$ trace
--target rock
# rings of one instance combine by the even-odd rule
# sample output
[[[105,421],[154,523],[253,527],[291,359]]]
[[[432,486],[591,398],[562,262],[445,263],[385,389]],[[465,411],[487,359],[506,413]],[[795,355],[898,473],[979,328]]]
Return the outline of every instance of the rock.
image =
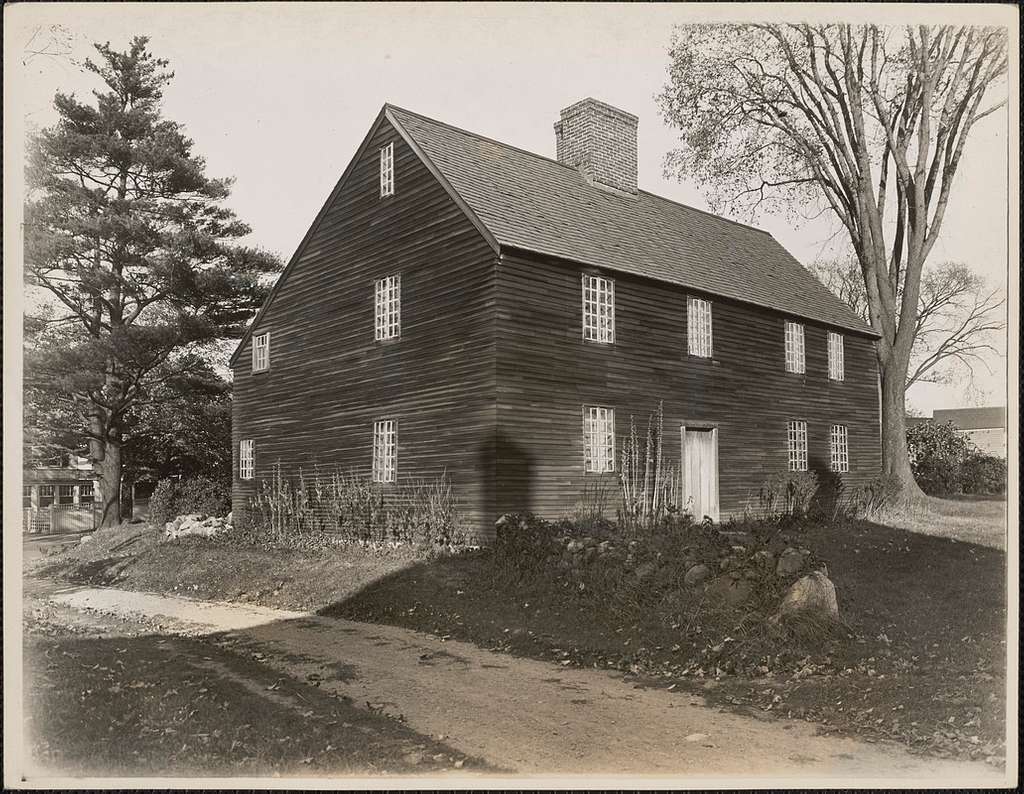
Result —
[[[229,524],[233,524],[233,511],[229,511],[225,518],[225,523],[231,525]]]
[[[803,568],[807,558],[811,552],[804,549],[790,547],[784,550],[779,558],[776,568],[776,574],[779,576],[789,576],[800,572]]]
[[[780,605],[775,619],[798,614],[810,615],[838,621],[839,613],[835,586],[825,574],[816,571],[799,579],[789,588]]]
[[[769,571],[773,569],[775,562],[773,553],[766,549],[761,549],[753,554],[751,560],[757,568],[765,571]]]
[[[648,561],[637,567],[635,571],[635,575],[638,581],[642,581],[653,575],[657,570],[655,563]]]
[[[92,539],[93,539],[91,535],[85,535],[80,539],[79,543],[82,544],[86,544],[92,541]]]
[[[710,574],[710,570],[707,565],[701,564],[697,564],[688,569],[684,577],[684,584],[688,587],[693,587],[700,584],[706,580]]]
[[[566,546],[566,550],[572,554],[576,554],[582,552],[585,547],[583,542],[579,540],[573,539]]]
[[[705,593],[706,597],[714,601],[720,601],[732,607],[743,603],[749,599],[753,591],[753,584],[747,579],[733,579],[729,574],[714,578],[707,587]]]

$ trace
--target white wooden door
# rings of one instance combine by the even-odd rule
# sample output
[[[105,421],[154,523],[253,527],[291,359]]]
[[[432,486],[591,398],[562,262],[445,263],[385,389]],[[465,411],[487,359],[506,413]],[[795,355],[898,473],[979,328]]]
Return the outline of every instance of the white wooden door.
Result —
[[[701,521],[705,515],[717,522],[719,518],[718,489],[718,432],[716,428],[688,428],[684,426],[681,431],[682,443],[683,500],[696,520]]]

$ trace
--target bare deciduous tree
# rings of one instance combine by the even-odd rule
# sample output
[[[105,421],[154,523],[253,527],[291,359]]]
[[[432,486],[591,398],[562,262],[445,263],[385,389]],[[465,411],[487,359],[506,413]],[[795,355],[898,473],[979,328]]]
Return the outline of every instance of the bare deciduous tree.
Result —
[[[912,494],[918,492],[907,460],[904,409],[914,339],[919,333],[923,267],[937,240],[967,140],[978,123],[1006,104],[1005,94],[991,98],[1007,73],[1007,32],[1002,28],[960,26],[887,28],[874,25],[745,25],[679,26],[673,38],[668,82],[659,99],[664,117],[680,129],[684,146],[667,157],[666,172],[692,178],[710,188],[712,204],[725,209],[811,208],[833,212],[847,231],[862,274],[870,324],[880,335],[877,352],[882,381],[882,468]]]

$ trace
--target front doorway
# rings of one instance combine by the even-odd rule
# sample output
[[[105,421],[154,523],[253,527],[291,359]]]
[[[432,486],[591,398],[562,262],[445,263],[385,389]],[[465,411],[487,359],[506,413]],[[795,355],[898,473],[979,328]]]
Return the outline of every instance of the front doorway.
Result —
[[[689,510],[698,522],[708,515],[714,522],[719,522],[718,447],[718,428],[683,425],[681,431],[683,505]]]

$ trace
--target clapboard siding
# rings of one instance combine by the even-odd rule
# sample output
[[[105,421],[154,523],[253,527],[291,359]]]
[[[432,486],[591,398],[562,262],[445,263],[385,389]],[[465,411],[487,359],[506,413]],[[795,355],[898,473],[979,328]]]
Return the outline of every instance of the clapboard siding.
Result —
[[[784,372],[784,315],[645,279],[609,272],[616,283],[616,342],[609,346],[582,341],[581,272],[597,272],[571,263],[503,250],[497,274],[497,409],[499,445],[497,511],[528,509],[552,518],[570,511],[594,476],[583,474],[582,405],[615,407],[617,445],[620,449],[634,415],[640,434],[659,400],[664,400],[666,459],[679,469],[681,424],[718,426],[721,517],[742,512],[769,473],[787,468],[786,424],[791,418],[808,421],[809,467],[822,472],[829,469],[829,425],[848,425],[851,472],[843,480],[853,486],[877,476],[880,464],[877,370],[872,339],[845,332],[845,381],[830,382],[827,371],[827,327],[805,324],[806,375],[795,375]],[[689,293],[712,300],[714,356],[710,361],[686,355],[686,298]],[[616,497],[614,477],[606,477]]]
[[[493,442],[495,421],[494,288],[495,252],[399,135],[384,119],[351,169],[347,181],[324,212],[252,333],[271,332],[270,369],[264,373],[252,373],[250,340],[234,362],[234,506],[243,514],[258,481],[268,479],[278,462],[285,474],[311,473],[314,468],[371,473],[373,421],[382,417],[398,420],[398,478],[432,478],[446,472],[456,488],[464,515],[476,526],[494,514]],[[379,277],[401,273],[401,339],[384,342],[374,341],[374,283]],[[383,199],[379,197],[378,150],[393,141],[396,195]],[[256,447],[256,481],[238,480],[238,441],[252,438]]]

